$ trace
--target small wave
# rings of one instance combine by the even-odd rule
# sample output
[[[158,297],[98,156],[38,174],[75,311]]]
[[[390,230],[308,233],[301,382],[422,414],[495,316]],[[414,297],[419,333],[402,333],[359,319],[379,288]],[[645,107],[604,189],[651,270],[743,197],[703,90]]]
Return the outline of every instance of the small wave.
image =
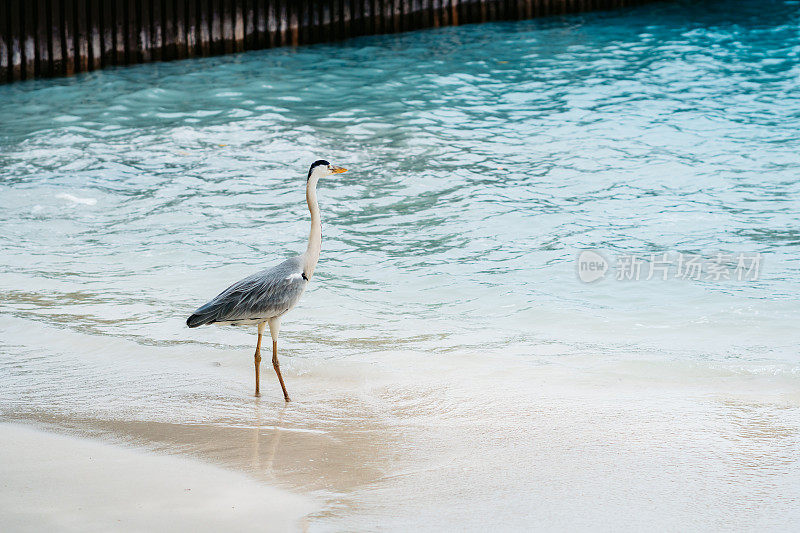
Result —
[[[84,198],[78,197],[68,193],[58,193],[55,198],[67,200],[76,204],[92,206],[97,203],[97,198]]]

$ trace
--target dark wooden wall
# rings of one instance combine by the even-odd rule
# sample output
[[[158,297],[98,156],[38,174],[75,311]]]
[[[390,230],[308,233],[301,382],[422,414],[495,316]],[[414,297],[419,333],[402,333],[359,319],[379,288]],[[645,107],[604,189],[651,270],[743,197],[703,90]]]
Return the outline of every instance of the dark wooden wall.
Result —
[[[330,41],[359,35],[399,32],[429,27],[508,19],[519,19],[638,4],[644,0],[0,0],[0,83],[42,77],[63,76],[110,66],[230,53],[278,46]]]

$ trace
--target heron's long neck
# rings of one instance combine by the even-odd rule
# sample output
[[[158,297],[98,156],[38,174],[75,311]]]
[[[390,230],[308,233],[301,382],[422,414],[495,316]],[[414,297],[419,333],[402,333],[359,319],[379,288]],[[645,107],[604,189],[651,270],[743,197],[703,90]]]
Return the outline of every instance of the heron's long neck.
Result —
[[[311,218],[311,226],[307,250],[304,259],[304,270],[306,275],[310,278],[313,273],[319,258],[321,247],[321,225],[319,208],[317,200],[316,187],[318,178],[312,176],[308,181],[306,195]]]

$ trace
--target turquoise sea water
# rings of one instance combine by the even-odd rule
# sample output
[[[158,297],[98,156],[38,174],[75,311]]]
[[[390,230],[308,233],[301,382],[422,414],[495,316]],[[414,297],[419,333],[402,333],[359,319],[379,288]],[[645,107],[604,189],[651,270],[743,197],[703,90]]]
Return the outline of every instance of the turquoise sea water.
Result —
[[[188,331],[182,323],[191,311],[232,282],[304,248],[309,226],[303,191],[308,164],[322,157],[351,170],[320,185],[324,249],[315,278],[301,305],[285,318],[282,342],[289,389],[319,399],[325,390],[345,393],[372,379],[344,377],[387,367],[401,369],[380,382],[413,378],[419,360],[433,359],[444,377],[463,364],[557,368],[601,387],[617,385],[616,372],[642,379],[704,380],[689,396],[713,397],[719,383],[775,396],[755,402],[779,428],[747,450],[775,464],[767,500],[798,486],[797,454],[800,388],[800,228],[800,3],[726,1],[662,3],[626,10],[520,22],[505,22],[354,39],[341,43],[108,70],[70,78],[0,86],[0,308],[6,319],[0,344],[0,416],[108,432],[138,442],[155,440],[108,426],[113,422],[250,426],[250,412],[240,406],[251,386],[253,331],[209,328]],[[706,266],[719,256],[760,255],[758,280],[678,279],[675,268],[678,254],[699,257]],[[616,280],[619,258],[664,253],[672,263],[666,280],[649,279],[646,262],[639,280]],[[413,412],[429,417],[443,405],[479,405],[494,387],[473,376],[474,395],[454,400],[425,394]],[[586,284],[577,277],[577,255],[595,249],[610,263],[605,279]],[[708,407],[693,410],[674,398],[661,406],[673,415],[685,407],[701,432]],[[405,419],[362,390],[360,398],[395,422]],[[390,403],[413,395],[405,385],[382,399]],[[742,503],[713,501],[722,515]],[[742,482],[763,483],[758,471],[742,474]],[[724,465],[695,479],[729,475]],[[729,424],[722,407],[709,424]],[[787,525],[774,515],[753,525]],[[505,479],[523,492],[530,479]],[[352,420],[338,410],[345,434]],[[712,457],[724,456],[709,438]],[[723,263],[734,278],[735,259]],[[289,475],[283,482],[309,488]]]

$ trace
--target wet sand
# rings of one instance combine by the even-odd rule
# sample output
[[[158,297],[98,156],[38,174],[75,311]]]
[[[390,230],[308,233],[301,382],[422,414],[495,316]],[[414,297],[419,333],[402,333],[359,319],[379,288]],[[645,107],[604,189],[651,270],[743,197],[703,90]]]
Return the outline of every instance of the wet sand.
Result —
[[[22,425],[3,423],[0,429],[0,531],[223,531],[283,531],[302,528],[301,518],[317,506],[312,500],[256,482],[243,475],[184,458],[165,456],[41,431]]]
[[[160,347],[158,357],[148,356],[153,348],[97,337],[98,349],[75,355],[70,344],[84,340],[79,333],[53,332],[47,326],[26,324],[29,345],[49,343],[60,355],[45,360],[33,356],[10,367],[2,419],[29,422],[57,431],[140,448],[154,453],[189,457],[250,477],[247,486],[262,487],[264,493],[241,491],[245,509],[261,500],[269,510],[272,487],[290,490],[320,503],[306,512],[304,526],[313,531],[360,530],[442,530],[457,524],[462,531],[501,527],[505,530],[639,530],[656,525],[665,530],[790,530],[798,521],[800,406],[795,376],[777,369],[646,359],[538,356],[526,359],[497,350],[484,354],[427,354],[399,351],[373,352],[342,358],[298,357],[289,349],[281,365],[294,402],[283,404],[276,380],[264,379],[262,399],[252,398],[252,363],[246,347],[231,349],[202,345]],[[21,465],[13,483],[45,475],[34,461]],[[106,477],[93,481],[89,475],[82,485],[88,493],[104,492]],[[46,499],[28,503],[48,516],[62,513]],[[13,318],[5,325],[6,338],[14,335]],[[182,490],[183,475],[168,476]],[[231,514],[231,524],[247,524],[239,515]],[[77,470],[66,463],[59,476]]]

